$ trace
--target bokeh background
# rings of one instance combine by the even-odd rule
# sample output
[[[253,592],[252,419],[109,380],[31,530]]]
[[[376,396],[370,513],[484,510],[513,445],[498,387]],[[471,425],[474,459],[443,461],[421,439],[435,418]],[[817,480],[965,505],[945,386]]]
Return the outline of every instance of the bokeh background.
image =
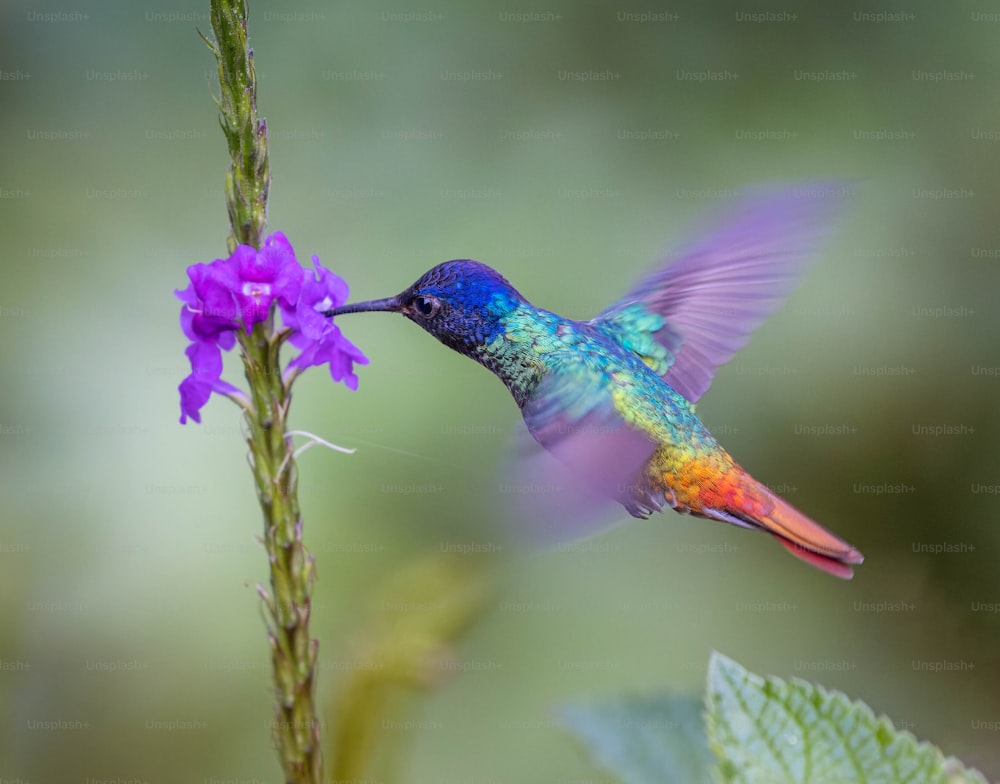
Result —
[[[461,634],[427,639],[421,688],[392,690],[378,724],[376,780],[419,782],[599,782],[553,717],[564,700],[663,690],[701,692],[709,652],[716,648],[758,672],[810,678],[863,699],[904,727],[1000,777],[1000,419],[1000,222],[1000,6],[988,3],[828,4],[491,2],[396,4],[255,1],[250,10],[262,109],[271,130],[273,183],[269,227],[287,233],[305,262],[315,252],[364,298],[394,294],[439,260],[472,256],[500,268],[533,302],[581,318],[611,302],[646,266],[748,183],[805,178],[855,177],[857,194],[840,230],[800,289],[717,377],[699,412],[737,459],[803,509],[859,546],[868,558],[849,584],[795,562],[769,538],[669,513],[574,546],[526,558],[513,553],[483,488],[498,477],[518,413],[500,383],[398,317],[360,316],[342,326],[371,358],[355,394],[313,370],[295,386],[294,425],[359,451],[349,457],[314,448],[299,465],[307,540],[319,562],[314,629],[321,642],[320,694],[327,720],[364,664],[373,629],[441,610],[475,583],[489,586]],[[267,578],[257,510],[235,407],[213,400],[199,425],[179,426],[176,386],[187,370],[172,290],[185,285],[184,266],[224,255],[227,227],[222,188],[227,156],[212,102],[215,63],[195,32],[209,29],[207,4],[5,2],[0,12],[0,228],[3,235],[0,340],[0,780],[32,782],[124,780],[276,782],[266,647],[254,584]]]

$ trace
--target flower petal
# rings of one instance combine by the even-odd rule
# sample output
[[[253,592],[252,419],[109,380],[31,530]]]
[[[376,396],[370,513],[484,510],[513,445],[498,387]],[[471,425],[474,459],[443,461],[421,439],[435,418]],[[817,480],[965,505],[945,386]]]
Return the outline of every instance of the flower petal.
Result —
[[[242,395],[242,391],[221,379],[223,364],[220,346],[214,343],[201,341],[192,343],[184,350],[191,363],[192,372],[178,385],[181,401],[181,424],[185,424],[188,417],[200,424],[200,410],[208,401],[212,393]],[[229,333],[230,345],[235,339],[234,333]]]
[[[335,328],[329,318],[322,315],[323,311],[330,309],[346,302],[349,291],[347,284],[338,276],[321,264],[317,256],[313,256],[315,275],[306,273],[292,323],[286,318],[286,324],[297,330],[311,340],[320,340]],[[288,314],[283,310],[283,317]]]
[[[301,353],[289,363],[289,369],[296,368],[303,370],[309,367],[328,364],[331,377],[336,382],[343,381],[348,388],[356,391],[359,381],[353,370],[353,364],[366,365],[370,361],[357,347],[343,336],[338,327],[331,325],[331,330],[320,340],[310,340],[301,335],[293,337],[293,343],[303,349]]]
[[[242,318],[248,332],[253,325],[268,319],[272,302],[276,299],[289,304],[294,303],[298,298],[304,272],[298,264],[292,247],[283,234],[277,232],[267,237],[263,248],[258,252],[247,246],[239,246],[231,257],[236,265],[238,285],[234,287],[235,296],[240,306]]]

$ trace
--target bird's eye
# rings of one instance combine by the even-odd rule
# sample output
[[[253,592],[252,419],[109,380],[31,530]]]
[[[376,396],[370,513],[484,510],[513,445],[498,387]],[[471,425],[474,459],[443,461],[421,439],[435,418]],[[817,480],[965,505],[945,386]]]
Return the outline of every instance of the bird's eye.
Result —
[[[437,298],[428,296],[416,296],[411,301],[411,305],[413,310],[420,315],[426,318],[430,318],[437,314],[441,304]]]

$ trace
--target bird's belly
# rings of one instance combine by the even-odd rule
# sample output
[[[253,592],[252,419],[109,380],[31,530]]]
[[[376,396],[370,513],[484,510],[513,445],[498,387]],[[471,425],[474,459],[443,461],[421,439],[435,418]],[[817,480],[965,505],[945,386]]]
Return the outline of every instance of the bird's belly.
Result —
[[[647,395],[632,409],[637,412],[632,425],[641,427],[657,446],[647,462],[641,476],[637,478],[638,496],[654,504],[640,503],[641,506],[656,506],[657,499],[681,512],[702,514],[704,510],[737,509],[756,506],[761,499],[747,497],[749,489],[743,479],[744,471],[708,431],[686,400],[667,386],[667,394]]]
[[[739,468],[729,455],[720,447],[710,451],[698,450],[687,444],[670,443],[659,446],[645,466],[644,479],[650,491],[663,494],[667,504],[682,512],[700,513],[704,508],[718,508],[740,502],[738,484],[734,481],[739,472]]]

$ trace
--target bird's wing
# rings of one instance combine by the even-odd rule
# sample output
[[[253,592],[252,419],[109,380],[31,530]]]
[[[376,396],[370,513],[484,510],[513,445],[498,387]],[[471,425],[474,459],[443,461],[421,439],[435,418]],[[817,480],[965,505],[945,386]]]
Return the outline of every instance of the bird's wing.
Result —
[[[715,371],[745,345],[754,329],[784,301],[817,251],[841,207],[855,187],[851,182],[803,183],[789,187],[754,191],[711,231],[676,254],[640,281],[630,292],[590,322],[614,335],[621,343],[638,354],[675,389],[693,403],[710,387]]]
[[[585,356],[570,356],[554,365],[521,408],[529,437],[523,437],[517,445],[512,475],[506,486],[515,507],[515,519],[521,522],[525,533],[534,544],[553,545],[594,533],[621,520],[611,509],[612,501],[622,502],[634,512],[634,481],[656,448],[654,442],[622,416],[616,405],[616,395],[621,395],[622,385]]]

